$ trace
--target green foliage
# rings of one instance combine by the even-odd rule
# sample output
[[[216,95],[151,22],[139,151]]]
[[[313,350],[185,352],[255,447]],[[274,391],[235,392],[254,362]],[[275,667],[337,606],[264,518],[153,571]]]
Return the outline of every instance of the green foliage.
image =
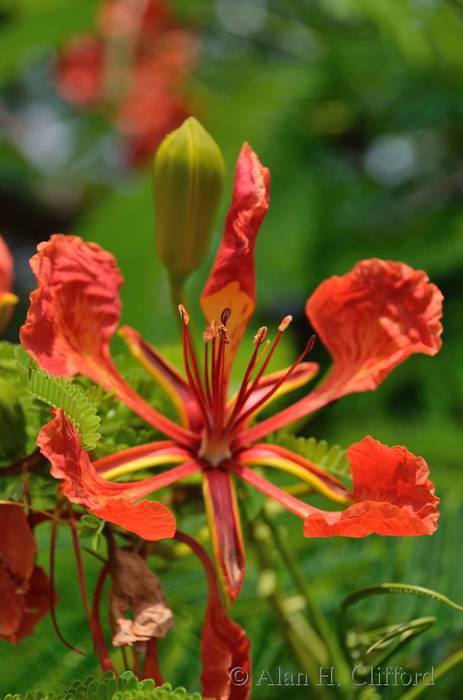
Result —
[[[99,430],[100,422],[95,406],[90,402],[82,390],[75,385],[71,380],[61,377],[53,376],[31,364],[27,365],[21,357],[22,353],[18,353],[18,366],[19,376],[24,386],[33,397],[55,408],[62,408],[67,417],[72,421],[78,430],[85,449],[90,450],[96,446],[100,436]]]
[[[79,520],[79,534],[81,538],[91,538],[91,546],[93,550],[97,551],[105,523],[105,521],[101,520],[92,514],[84,514]]]
[[[318,440],[314,437],[308,438],[281,431],[269,436],[268,441],[272,443],[291,450],[307,459],[328,472],[339,477],[345,477],[349,476],[349,464],[344,450],[337,443],[330,446],[326,440]]]
[[[23,694],[7,694],[3,700],[200,700],[200,694],[190,694],[183,688],[174,689],[168,684],[156,687],[151,679],[140,681],[130,672],[126,672],[117,678],[113,673],[107,673],[101,678],[87,678],[84,682],[76,681],[68,690],[47,692],[41,691],[34,691]]]
[[[406,622],[366,630],[346,629],[346,617],[347,609],[352,605],[364,599],[372,596],[392,594],[405,594],[426,597],[442,603],[463,613],[463,607],[447,597],[435,591],[419,586],[396,583],[384,583],[355,591],[345,598],[341,606],[340,619],[340,630],[348,655],[355,662],[361,661],[365,668],[365,676],[371,667],[381,665],[400,649],[411,641],[425,632],[437,621],[437,617],[419,617]]]

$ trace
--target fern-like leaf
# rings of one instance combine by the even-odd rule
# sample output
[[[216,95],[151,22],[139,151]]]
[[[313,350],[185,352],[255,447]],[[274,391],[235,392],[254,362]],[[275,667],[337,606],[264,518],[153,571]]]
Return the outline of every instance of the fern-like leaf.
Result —
[[[138,681],[132,672],[127,671],[117,678],[113,673],[108,673],[100,678],[89,678],[83,681],[76,681],[68,690],[51,692],[35,691],[28,692],[24,695],[18,694],[7,694],[3,700],[202,700],[198,693],[190,694],[183,688],[172,689],[169,683],[161,686],[155,686],[153,680]]]
[[[79,432],[83,446],[87,450],[93,450],[100,438],[100,420],[97,414],[95,406],[90,402],[84,392],[69,379],[61,377],[56,377],[25,361],[23,353],[17,352],[18,372],[21,382],[33,397],[55,408],[62,408],[67,417],[73,422]]]
[[[291,450],[309,460],[326,471],[338,477],[346,477],[350,475],[349,470],[349,465],[345,451],[337,444],[330,446],[326,440],[318,440],[313,437],[308,438],[296,436],[286,432],[281,431],[274,434],[269,437],[269,442]]]

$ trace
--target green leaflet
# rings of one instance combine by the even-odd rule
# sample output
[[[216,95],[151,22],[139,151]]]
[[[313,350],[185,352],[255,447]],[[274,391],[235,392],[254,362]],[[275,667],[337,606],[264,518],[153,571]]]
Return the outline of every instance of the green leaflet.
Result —
[[[28,356],[19,348],[16,354],[18,371],[20,379],[27,391],[37,399],[55,408],[62,408],[67,417],[73,422],[79,432],[84,448],[90,450],[94,449],[100,438],[100,419],[97,414],[95,406],[90,402],[84,392],[70,380],[66,378],[53,376],[31,364],[26,364]]]
[[[76,681],[68,690],[49,692],[37,691],[29,692],[24,695],[20,694],[7,694],[3,700],[201,700],[200,694],[190,694],[183,688],[174,689],[168,684],[156,687],[151,679],[139,681],[132,672],[128,671],[117,677],[112,673],[107,673],[101,678],[89,678],[83,681]]]
[[[344,450],[337,444],[329,445],[326,440],[318,440],[314,437],[305,438],[296,436],[290,433],[281,431],[269,436],[268,440],[269,442],[291,450],[309,460],[326,471],[336,476],[349,476],[349,464]]]
[[[393,654],[414,638],[424,633],[438,620],[432,616],[416,618],[406,622],[388,625],[384,627],[360,631],[352,629],[347,630],[346,617],[347,609],[352,605],[367,597],[395,593],[422,596],[441,602],[463,613],[463,606],[453,601],[446,596],[435,591],[420,586],[397,583],[384,583],[371,586],[355,591],[345,598],[341,606],[340,615],[340,622],[341,636],[348,656],[356,661],[361,661],[367,669],[373,666],[380,665]]]

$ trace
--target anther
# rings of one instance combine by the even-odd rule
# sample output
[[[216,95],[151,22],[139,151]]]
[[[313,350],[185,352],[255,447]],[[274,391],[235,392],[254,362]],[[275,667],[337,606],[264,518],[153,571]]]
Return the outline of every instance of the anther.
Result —
[[[183,322],[185,325],[189,325],[190,317],[184,305],[179,303],[178,308],[179,312]]]
[[[282,320],[278,327],[279,332],[282,333],[286,330],[291,323],[293,319],[294,318],[290,315],[286,315]]]
[[[232,313],[231,308],[227,307],[222,311],[221,316],[221,322],[225,327]]]
[[[308,341],[304,349],[304,354],[308,354],[313,348],[315,344],[316,339],[316,335],[314,334],[313,334]]]
[[[268,332],[268,328],[266,326],[259,328],[255,336],[254,337],[254,344],[257,345],[262,345],[266,340]]]
[[[218,324],[216,320],[212,320],[206,327],[203,333],[203,338],[205,343],[211,342],[217,337],[218,333]]]
[[[229,344],[231,341],[229,333],[224,324],[220,324],[217,330],[219,338],[226,344]]]

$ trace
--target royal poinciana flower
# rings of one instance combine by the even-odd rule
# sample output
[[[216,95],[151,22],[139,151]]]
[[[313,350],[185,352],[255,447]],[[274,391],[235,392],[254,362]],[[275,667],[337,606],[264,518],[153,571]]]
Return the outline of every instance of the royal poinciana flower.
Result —
[[[13,262],[11,254],[2,236],[0,236],[0,333],[3,332],[11,317],[14,307],[18,300],[16,296],[12,293],[13,273]]]
[[[84,108],[109,108],[113,114],[115,124],[122,137],[130,164],[137,165],[143,163],[166,133],[183,121],[190,111],[182,87],[196,60],[196,42],[191,33],[179,27],[164,0],[105,0],[99,14],[97,33],[76,36],[64,47],[57,62],[56,81],[59,91],[67,101]]]
[[[175,534],[175,516],[163,504],[142,498],[200,471],[215,552],[230,598],[235,598],[241,587],[245,562],[234,479],[242,479],[302,519],[305,536],[419,535],[433,533],[437,522],[437,502],[425,461],[402,447],[386,447],[368,436],[348,449],[354,491],[299,454],[262,440],[271,433],[349,393],[374,390],[398,364],[414,353],[433,355],[440,349],[442,295],[425,274],[402,263],[372,259],[359,262],[350,273],[323,281],[308,300],[305,308],[310,324],[331,355],[333,365],[314,389],[271,417],[255,423],[255,416],[276,397],[307,384],[317,373],[318,365],[304,360],[313,343],[311,339],[290,367],[268,373],[276,350],[292,318],[283,318],[271,343],[267,342],[268,328],[257,329],[252,347],[242,340],[255,305],[254,244],[269,203],[269,173],[249,146],[244,144],[237,163],[232,201],[219,251],[200,301],[206,320],[202,348],[192,342],[188,312],[182,305],[184,375],[170,364],[132,328],[125,326],[120,331],[134,355],[167,391],[178,410],[178,423],[165,417],[139,397],[118,372],[110,355],[110,341],[119,323],[121,275],[113,257],[98,246],[74,236],[56,235],[40,245],[31,263],[38,282],[20,339],[42,368],[56,375],[82,374],[115,393],[119,399],[167,437],[163,440],[140,446],[92,462],[81,445],[78,432],[61,409],[42,430],[37,441],[42,452],[51,462],[53,476],[62,480],[65,495],[102,518],[122,526],[151,541]],[[297,477],[338,505],[338,511],[321,510],[279,488],[253,468],[277,468]],[[232,364],[241,343],[250,360],[235,392],[230,391]],[[148,479],[114,484],[114,480],[146,466],[177,465]]]
[[[33,564],[36,547],[33,535],[21,505],[0,505],[0,638],[15,643],[32,633],[35,626],[50,609],[50,587],[49,582],[42,568]]]

